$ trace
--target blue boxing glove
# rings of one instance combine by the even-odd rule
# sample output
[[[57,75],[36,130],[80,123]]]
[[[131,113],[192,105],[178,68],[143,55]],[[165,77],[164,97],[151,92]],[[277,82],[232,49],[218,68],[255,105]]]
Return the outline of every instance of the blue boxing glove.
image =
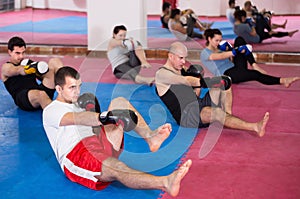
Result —
[[[238,52],[243,53],[246,55],[248,55],[252,53],[252,45],[248,44],[244,45],[238,47]]]
[[[251,17],[247,17],[249,18],[246,18],[245,23],[249,24],[250,28],[255,27],[255,23]]]
[[[229,51],[233,49],[232,45],[228,42],[224,40],[223,40],[219,43],[218,48],[222,51]]]

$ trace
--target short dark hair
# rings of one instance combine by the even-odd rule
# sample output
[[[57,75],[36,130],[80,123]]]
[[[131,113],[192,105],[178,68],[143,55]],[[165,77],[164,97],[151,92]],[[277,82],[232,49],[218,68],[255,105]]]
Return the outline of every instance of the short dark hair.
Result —
[[[127,28],[123,25],[118,25],[114,27],[113,32],[114,34],[118,34],[120,30],[128,31],[127,30]]]
[[[172,5],[168,2],[164,2],[162,6],[162,11],[164,11],[170,7]]]
[[[55,76],[55,80],[54,78],[55,84],[55,85],[64,86],[66,82],[65,79],[66,77],[70,77],[75,79],[78,80],[80,79],[80,75],[78,71],[72,67],[68,66],[64,66],[60,68],[59,68],[56,73]]]
[[[235,0],[229,0],[228,5],[231,6],[231,4],[235,4],[236,3]]]
[[[244,10],[236,10],[234,13],[234,17],[235,19],[240,21],[241,23],[242,21],[242,17],[246,17],[247,15],[246,11]]]
[[[25,42],[21,37],[15,36],[16,37],[12,37],[8,42],[8,49],[12,51],[13,51],[15,46],[22,47],[24,46],[26,49],[26,44]]]
[[[172,8],[170,18],[174,19],[175,16],[179,14],[180,15],[181,14],[181,10],[177,8],[173,9]]]

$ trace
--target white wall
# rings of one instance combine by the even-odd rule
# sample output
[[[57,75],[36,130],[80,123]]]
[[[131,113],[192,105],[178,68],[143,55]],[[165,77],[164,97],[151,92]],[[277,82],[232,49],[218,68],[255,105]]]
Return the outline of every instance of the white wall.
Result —
[[[178,5],[180,9],[190,8],[194,9],[197,14],[201,16],[220,16],[225,15],[228,4],[228,0],[178,0]],[[87,0],[16,0],[19,1],[26,1],[26,6],[36,8],[40,8],[61,9],[79,11],[87,11]],[[279,15],[292,14],[300,14],[300,0],[289,0],[285,1],[281,0],[251,0],[259,9],[266,8],[269,10],[275,11],[275,13]],[[146,12],[150,15],[157,15],[161,14],[162,0],[145,0]],[[236,0],[237,4],[238,5],[242,6],[246,0]],[[98,0],[94,0],[92,5],[98,3]],[[121,2],[125,0],[120,0]],[[132,5],[132,3],[129,4]]]
[[[73,11],[77,11],[86,12],[87,10],[86,0],[26,0],[26,6],[29,7],[44,9],[50,8],[48,9],[60,9]]]
[[[300,0],[291,0],[287,1],[277,0],[252,0],[253,4],[256,5],[259,10],[266,8],[267,10],[271,10],[275,12],[275,14],[281,15],[294,14],[300,14]],[[243,6],[243,5],[245,1],[237,0],[238,4],[238,5]]]
[[[228,7],[228,0],[209,0],[211,1],[203,0],[178,0],[178,6],[180,9],[191,8],[199,15],[204,16],[224,16]],[[300,14],[300,0],[291,0],[287,1],[277,0],[252,0],[253,4],[257,6],[259,10],[260,9],[266,8],[267,10],[271,10],[275,12],[275,13],[279,15],[290,14]],[[236,5],[238,5],[243,6],[243,5],[246,0],[236,0]],[[161,1],[159,0],[155,0],[156,1]],[[149,0],[149,1],[153,1],[153,0]]]
[[[112,31],[114,26],[118,24],[124,24],[128,30],[128,35],[140,40],[144,47],[147,47],[147,26],[146,22],[147,14],[152,15],[161,15],[162,0],[20,0],[22,1],[26,1],[26,6],[36,8],[60,9],[87,12],[88,16],[88,50],[106,50],[108,40],[112,37]],[[181,9],[191,8],[200,16],[224,16],[228,5],[228,0],[178,0],[178,7]],[[300,0],[291,0],[287,1],[277,0],[251,0],[259,9],[266,8],[273,11],[278,15],[291,14],[300,14]],[[237,4],[238,5],[242,6],[246,0],[236,0]]]
[[[108,0],[87,0],[88,6],[88,50],[106,50],[107,48],[108,40],[112,37],[113,33],[112,33],[114,26],[119,25],[125,25],[127,29],[127,37],[132,37],[140,41],[145,48],[147,47],[147,8],[144,0]]]
[[[146,0],[145,3],[147,7],[147,14],[150,15],[157,15],[161,14],[162,10],[161,12],[162,4],[162,0]]]

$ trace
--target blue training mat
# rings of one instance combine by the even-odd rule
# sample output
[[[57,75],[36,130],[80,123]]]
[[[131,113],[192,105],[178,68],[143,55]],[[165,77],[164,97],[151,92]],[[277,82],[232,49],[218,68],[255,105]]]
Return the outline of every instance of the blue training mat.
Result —
[[[162,26],[160,20],[148,20],[147,23],[147,27],[148,27],[147,31],[147,35],[148,37],[157,38],[175,38],[175,37],[168,29],[162,28]],[[216,28],[220,29],[222,33],[223,39],[234,39],[236,36],[234,32],[233,33],[233,28],[231,23],[226,21],[215,21],[212,26],[212,28]],[[204,33],[195,28],[194,31],[200,33]],[[209,21],[202,21],[205,22],[211,22]]]
[[[66,17],[62,17],[45,20],[38,21],[36,22],[30,21],[12,25],[6,26],[0,28],[0,32],[23,32],[46,33],[69,34],[87,34],[87,17],[75,16],[70,16]],[[160,20],[147,20],[147,36],[154,38],[175,38],[170,31],[166,29],[161,27],[161,23]],[[216,21],[211,28],[219,28],[222,32],[224,39],[234,39],[236,36],[233,31],[232,25],[228,22],[220,22]],[[200,33],[199,29],[195,29],[196,32]]]
[[[16,107],[1,80],[0,84],[1,96],[3,102],[0,106],[1,121],[0,140],[0,193],[1,197],[6,199],[13,198],[99,198],[138,198],[151,199],[158,198],[162,192],[159,190],[136,190],[128,188],[118,182],[114,182],[104,190],[100,191],[94,191],[72,182],[66,178],[61,170],[49,143],[42,125],[42,111],[28,112],[23,111]],[[122,96],[128,99],[144,117],[152,130],[167,122],[171,123],[173,131],[168,139],[164,142],[159,151],[152,153],[149,151],[148,146],[138,135],[133,132],[126,133],[124,138],[125,142],[125,148],[120,159],[133,168],[151,173],[157,175],[166,175],[170,173],[175,169],[193,141],[198,132],[198,129],[181,128],[177,125],[172,117],[155,93],[154,88],[143,85],[110,84],[84,83],[82,87],[82,93],[87,92],[94,92],[99,99],[102,110],[106,110],[112,98]]]
[[[39,21],[35,22],[31,21],[26,22],[7,26],[3,27],[0,28],[0,32],[26,32],[45,33],[49,33],[70,34],[87,34],[87,19],[86,17],[74,16],[69,16],[67,17],[63,17],[44,20]]]

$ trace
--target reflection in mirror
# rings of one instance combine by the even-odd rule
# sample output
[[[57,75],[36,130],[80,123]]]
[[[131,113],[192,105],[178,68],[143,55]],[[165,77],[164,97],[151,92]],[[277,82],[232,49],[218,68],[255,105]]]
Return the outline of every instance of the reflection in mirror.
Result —
[[[74,5],[67,7],[68,4],[60,3],[60,6],[52,5],[48,2],[47,5],[26,5],[26,0],[21,0],[17,1],[13,0],[2,0],[0,3],[0,43],[5,44],[13,36],[19,36],[24,38],[28,44],[49,45],[79,46],[87,46],[87,16],[85,4],[84,5],[80,4],[78,6],[78,1],[71,1]],[[75,9],[77,5],[78,9]]]

